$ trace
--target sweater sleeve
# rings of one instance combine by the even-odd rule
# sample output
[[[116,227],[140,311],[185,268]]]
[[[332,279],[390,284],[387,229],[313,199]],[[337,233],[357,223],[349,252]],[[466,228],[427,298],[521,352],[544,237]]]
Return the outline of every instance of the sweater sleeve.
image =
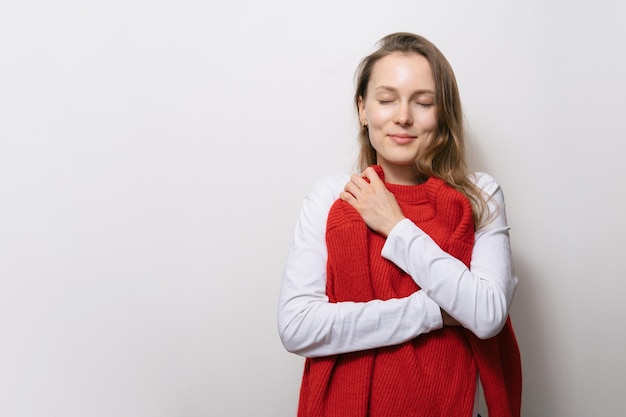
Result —
[[[505,324],[518,281],[514,274],[509,235],[509,229],[506,218],[503,192],[495,180],[487,174],[476,174],[476,185],[485,192],[489,198],[488,203],[491,221],[476,232],[471,264],[469,269],[460,261],[445,252],[423,231],[408,219],[399,222],[390,233],[382,251],[382,256],[393,262],[411,276],[428,296],[465,327],[480,338],[485,339],[496,336]]]
[[[439,306],[421,290],[405,298],[359,302],[345,302],[331,303],[326,293],[326,274],[327,252],[325,239],[326,222],[330,208],[345,185],[348,177],[330,177],[320,182],[304,201],[287,258],[279,297],[278,314],[278,330],[282,342],[288,351],[307,357],[316,357],[351,352],[403,343],[419,335],[443,327]]]

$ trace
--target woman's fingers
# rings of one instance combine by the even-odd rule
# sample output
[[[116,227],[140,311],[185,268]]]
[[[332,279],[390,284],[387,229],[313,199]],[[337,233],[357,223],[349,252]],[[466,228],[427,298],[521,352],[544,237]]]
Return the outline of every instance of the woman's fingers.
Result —
[[[341,199],[347,202],[357,210],[367,225],[374,230],[384,236],[387,236],[390,231],[404,216],[394,196],[388,191],[383,182],[373,168],[368,168],[360,175],[352,175],[340,196]]]
[[[369,180],[369,184],[376,185],[378,186],[383,185],[383,181],[380,178],[376,172],[372,167],[367,167],[360,176],[363,182],[367,182],[363,179],[366,178]]]
[[[355,196],[355,198],[365,197],[368,193],[373,194],[375,188],[384,187],[384,184],[374,169],[369,167],[361,174],[353,174],[344,188],[344,191],[348,192]]]

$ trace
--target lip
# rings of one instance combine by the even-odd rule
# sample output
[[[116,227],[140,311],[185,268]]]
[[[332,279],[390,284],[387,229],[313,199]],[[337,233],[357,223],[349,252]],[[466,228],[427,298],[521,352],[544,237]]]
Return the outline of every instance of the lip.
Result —
[[[403,145],[407,144],[418,138],[416,136],[412,136],[408,134],[404,133],[395,133],[397,134],[392,134],[388,135],[391,140],[396,143],[402,145]]]

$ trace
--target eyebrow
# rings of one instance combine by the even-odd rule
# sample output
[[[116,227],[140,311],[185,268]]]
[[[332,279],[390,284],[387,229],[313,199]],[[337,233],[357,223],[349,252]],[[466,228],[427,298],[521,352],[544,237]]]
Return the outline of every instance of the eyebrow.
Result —
[[[429,94],[435,95],[435,91],[428,89],[421,89],[412,93],[412,95],[416,95]],[[377,90],[383,90],[392,92],[396,92],[398,90],[393,87],[389,86],[382,85],[384,86],[379,86],[374,89]]]

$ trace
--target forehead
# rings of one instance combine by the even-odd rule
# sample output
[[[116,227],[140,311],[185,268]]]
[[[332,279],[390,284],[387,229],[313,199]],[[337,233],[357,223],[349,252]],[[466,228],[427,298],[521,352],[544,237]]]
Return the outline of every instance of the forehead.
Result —
[[[428,89],[434,91],[435,85],[430,65],[427,59],[421,55],[413,53],[405,53],[395,52],[382,58],[374,64],[369,83],[368,88],[389,87],[397,89],[421,90]]]

